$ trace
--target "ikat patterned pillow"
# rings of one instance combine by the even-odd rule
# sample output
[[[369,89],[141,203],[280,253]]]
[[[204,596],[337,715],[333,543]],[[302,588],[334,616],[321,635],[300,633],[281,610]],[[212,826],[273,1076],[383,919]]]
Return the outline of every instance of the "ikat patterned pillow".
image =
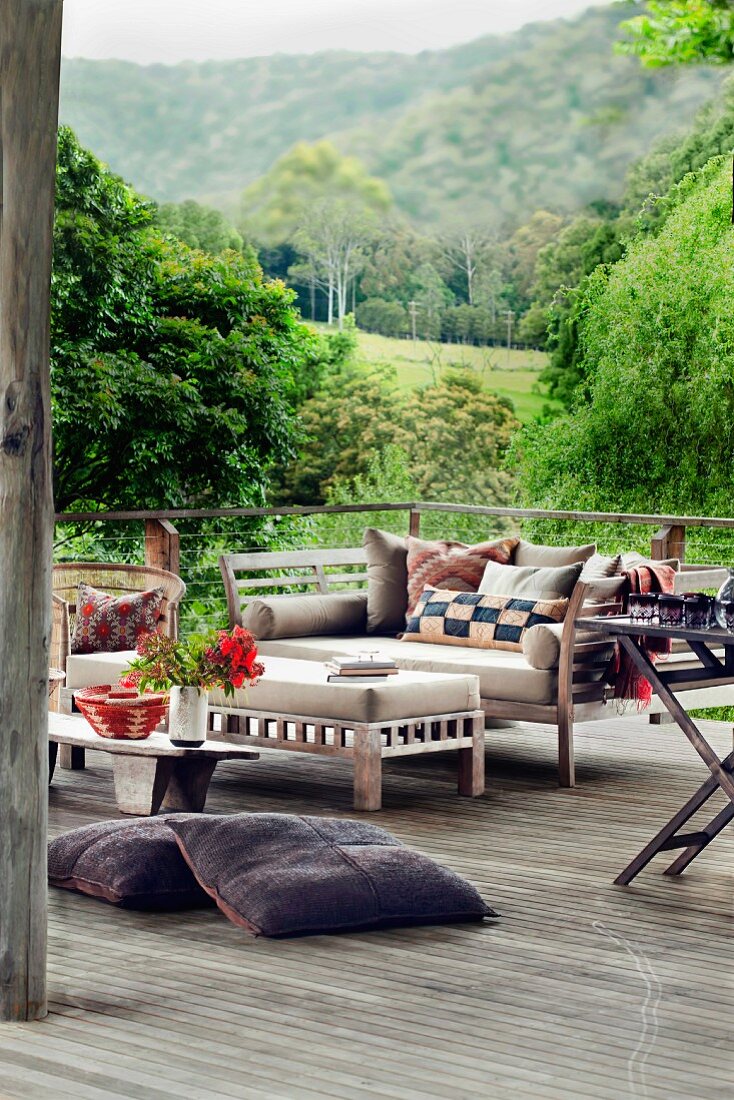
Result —
[[[164,589],[159,587],[147,591],[115,597],[100,591],[83,582],[79,582],[77,598],[77,610],[71,642],[71,653],[84,654],[99,652],[116,652],[136,649],[139,640],[142,635],[155,632],[161,615]]]
[[[401,641],[408,641],[491,649],[522,651],[524,633],[535,625],[558,623],[564,619],[568,605],[568,599],[548,600],[499,596],[470,592],[458,592],[427,587],[420,597],[413,613],[408,615],[406,629]]]
[[[519,539],[510,537],[503,539],[469,546],[458,542],[422,540],[411,536],[407,538],[408,602],[408,617],[412,614],[425,587],[441,588],[456,591],[477,592],[487,564],[490,560],[500,564],[508,564]]]

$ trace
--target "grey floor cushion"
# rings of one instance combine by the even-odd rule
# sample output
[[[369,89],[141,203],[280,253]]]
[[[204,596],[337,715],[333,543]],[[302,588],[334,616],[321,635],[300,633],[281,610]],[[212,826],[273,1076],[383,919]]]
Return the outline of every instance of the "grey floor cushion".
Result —
[[[161,817],[129,821],[104,821],[78,828],[51,841],[48,847],[48,878],[51,885],[94,896],[124,908],[148,910],[176,910],[212,904],[210,897],[198,884],[182,855],[174,835]]]
[[[178,838],[179,846],[197,879],[229,919],[253,934],[275,937],[405,925],[474,921],[496,915],[484,902],[474,887],[456,874],[407,847],[383,829],[360,821],[277,814],[247,814],[231,816],[168,817],[168,824]]]

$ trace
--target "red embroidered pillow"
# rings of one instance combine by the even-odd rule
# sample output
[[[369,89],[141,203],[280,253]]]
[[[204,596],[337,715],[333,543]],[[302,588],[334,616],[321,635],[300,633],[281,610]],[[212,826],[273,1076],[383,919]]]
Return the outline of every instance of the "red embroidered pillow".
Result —
[[[477,592],[488,560],[507,565],[519,539],[513,537],[469,546],[459,542],[437,541],[424,541],[411,536],[407,538],[408,600],[408,615],[412,612],[426,586],[445,590]]]
[[[78,654],[101,652],[115,652],[136,649],[140,635],[156,632],[165,591],[159,587],[143,592],[114,597],[99,591],[84,582],[79,582],[77,599],[77,611],[71,643],[71,653]]]

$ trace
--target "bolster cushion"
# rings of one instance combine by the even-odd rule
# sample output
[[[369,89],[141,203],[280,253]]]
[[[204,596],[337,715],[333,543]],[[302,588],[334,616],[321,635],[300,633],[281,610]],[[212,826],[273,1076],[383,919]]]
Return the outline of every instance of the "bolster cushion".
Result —
[[[352,634],[364,634],[366,630],[367,596],[366,591],[350,591],[341,593],[297,595],[275,598],[262,598],[253,600],[243,611],[243,626],[259,640],[325,635]]]

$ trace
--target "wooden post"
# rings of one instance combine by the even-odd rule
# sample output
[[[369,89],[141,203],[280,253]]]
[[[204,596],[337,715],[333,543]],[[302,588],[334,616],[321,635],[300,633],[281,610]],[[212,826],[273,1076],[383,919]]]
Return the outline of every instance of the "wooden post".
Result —
[[[2,203],[0,211],[0,819],[0,1020],[17,1022],[46,1015],[46,881],[48,734],[47,682],[51,617],[51,570],[53,515],[51,468],[49,337],[50,283],[62,5],[60,0],[0,0],[0,170]]]
[[[685,558],[686,527],[679,525],[670,525],[662,528],[656,532],[651,541],[651,560],[661,561],[672,558],[676,558],[683,562]]]
[[[414,508],[410,510],[409,519],[409,535],[415,537],[419,537],[420,533],[421,519],[421,515],[420,510]]]
[[[152,518],[145,520],[145,564],[167,570],[179,576],[180,569],[180,539],[178,531],[171,522],[165,519]]]

